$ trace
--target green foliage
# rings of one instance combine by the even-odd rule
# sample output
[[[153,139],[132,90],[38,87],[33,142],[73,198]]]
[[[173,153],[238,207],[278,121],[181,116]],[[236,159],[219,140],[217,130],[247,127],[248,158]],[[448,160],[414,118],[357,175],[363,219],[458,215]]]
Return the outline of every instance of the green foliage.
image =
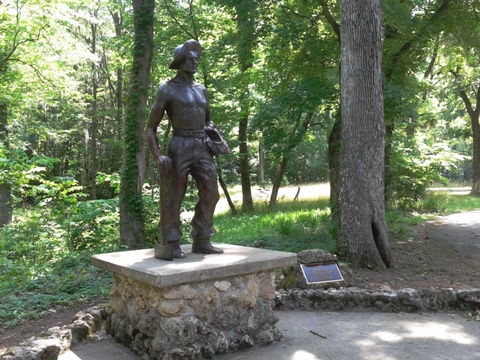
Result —
[[[397,206],[408,209],[416,206],[417,201],[425,195],[427,189],[432,183],[436,183],[446,185],[448,181],[444,174],[452,174],[455,169],[463,162],[465,157],[451,150],[447,142],[442,143],[437,141],[429,144],[429,139],[421,137],[422,133],[418,133],[417,138],[407,137],[402,138],[398,136],[394,143],[389,168],[387,182],[387,198]]]
[[[0,154],[0,182],[10,183],[17,202],[24,204],[29,203],[37,204],[41,206],[51,203],[59,204],[76,203],[77,199],[83,196],[82,189],[78,184],[76,179],[70,176],[53,176],[54,169],[59,159],[40,156],[28,157],[26,153],[22,151],[7,151],[5,148]]]
[[[74,302],[107,296],[111,283],[112,275],[99,270],[90,265],[90,258],[94,253],[118,251],[118,200],[100,200],[73,204],[51,205],[16,211],[13,222],[0,230],[0,297],[0,323],[4,326],[11,326],[28,317],[34,317],[51,308],[70,305]]]
[[[105,252],[109,249],[115,248],[119,237],[119,226],[118,199],[112,199],[108,200],[98,200],[94,201],[80,202],[72,206],[70,210],[70,216],[64,220],[63,226],[66,230],[65,238],[69,249],[74,251],[83,250],[93,250],[99,252]]]

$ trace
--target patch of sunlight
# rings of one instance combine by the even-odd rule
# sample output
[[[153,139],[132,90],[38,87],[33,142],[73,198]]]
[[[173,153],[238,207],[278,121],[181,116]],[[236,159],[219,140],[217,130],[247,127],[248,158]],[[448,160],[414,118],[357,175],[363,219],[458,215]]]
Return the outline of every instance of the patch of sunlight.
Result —
[[[459,344],[466,345],[472,344],[476,343],[475,338],[457,328],[451,326],[436,322],[430,322],[423,324],[410,324],[405,328],[410,331],[410,335],[407,335],[411,338],[433,338],[438,340],[451,341]]]
[[[320,360],[318,357],[308,352],[301,350],[299,350],[295,352],[292,357],[291,360]]]
[[[429,322],[425,323],[411,323],[405,324],[405,332],[401,333],[394,333],[387,331],[380,331],[372,333],[372,335],[381,341],[390,343],[394,343],[402,341],[406,339],[432,339],[444,341],[449,341],[463,345],[470,345],[476,343],[475,338],[457,328],[437,322]]]

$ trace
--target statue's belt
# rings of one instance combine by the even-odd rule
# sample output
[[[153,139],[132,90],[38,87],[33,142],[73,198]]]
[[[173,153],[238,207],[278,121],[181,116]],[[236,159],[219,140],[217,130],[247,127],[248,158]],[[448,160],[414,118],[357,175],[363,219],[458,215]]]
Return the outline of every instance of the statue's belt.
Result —
[[[198,138],[204,138],[205,136],[205,131],[203,130],[174,130],[173,132],[173,136],[183,137]]]

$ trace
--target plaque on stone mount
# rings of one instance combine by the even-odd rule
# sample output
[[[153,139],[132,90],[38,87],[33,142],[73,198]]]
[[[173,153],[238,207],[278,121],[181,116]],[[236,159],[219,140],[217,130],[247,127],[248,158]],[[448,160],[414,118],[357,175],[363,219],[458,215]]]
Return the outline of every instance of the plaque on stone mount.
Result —
[[[331,263],[327,264],[300,264],[303,273],[306,280],[307,284],[315,284],[331,282],[339,281],[343,281],[343,278],[338,267],[337,263]]]

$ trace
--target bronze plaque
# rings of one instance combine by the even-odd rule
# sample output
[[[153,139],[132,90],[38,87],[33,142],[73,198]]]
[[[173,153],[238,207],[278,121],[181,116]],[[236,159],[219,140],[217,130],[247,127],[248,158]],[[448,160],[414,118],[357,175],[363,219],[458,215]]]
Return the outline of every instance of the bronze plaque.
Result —
[[[309,265],[300,264],[303,273],[306,280],[307,284],[315,284],[322,283],[339,281],[343,281],[343,278],[338,267],[336,263],[332,263],[328,264],[307,264]]]

